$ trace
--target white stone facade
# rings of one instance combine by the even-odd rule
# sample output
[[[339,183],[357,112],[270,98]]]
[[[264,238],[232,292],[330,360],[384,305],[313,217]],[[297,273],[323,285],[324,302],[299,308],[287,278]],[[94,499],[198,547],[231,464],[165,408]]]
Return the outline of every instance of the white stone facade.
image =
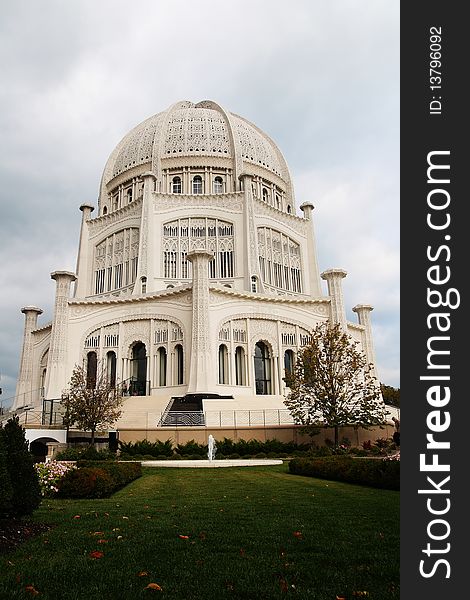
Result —
[[[283,408],[285,367],[291,363],[317,323],[330,319],[340,322],[361,344],[370,362],[374,362],[369,305],[355,306],[360,321],[355,325],[346,321],[341,281],[347,272],[333,268],[321,274],[328,282],[328,296],[322,293],[315,246],[312,203],[302,203],[303,217],[297,216],[293,188],[287,165],[275,143],[254,125],[211,102],[181,102],[143,122],[127,134],[112,153],[104,169],[96,216],[92,218],[93,207],[83,203],[81,230],[76,273],[54,271],[50,276],[57,282],[53,323],[38,328],[37,319],[42,310],[32,306],[21,309],[25,314],[24,342],[14,410],[26,406],[42,407],[43,399],[58,400],[67,386],[75,364],[83,364],[91,369],[104,360],[115,382],[127,382],[138,395],[126,399],[125,410],[132,414],[164,411],[172,398],[201,393],[205,410]]]

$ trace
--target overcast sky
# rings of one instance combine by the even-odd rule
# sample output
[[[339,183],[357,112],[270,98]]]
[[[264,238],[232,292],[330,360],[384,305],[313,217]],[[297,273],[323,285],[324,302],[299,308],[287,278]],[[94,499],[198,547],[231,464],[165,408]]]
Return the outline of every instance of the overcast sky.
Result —
[[[83,0],[72,2],[57,0],[2,2],[0,25],[0,67],[2,75],[0,94],[0,295],[0,368],[3,405],[10,405],[15,391],[24,322],[20,307],[33,304],[43,308],[40,325],[51,320],[55,287],[49,273],[55,270],[75,270],[82,202],[96,204],[102,170],[114,146],[135,125],[179,100],[199,101],[209,99],[250,120],[276,141],[288,162],[294,182],[297,204],[313,201],[320,270],[341,266],[349,272],[344,285],[348,319],[357,322],[351,308],[358,303],[373,304],[373,331],[380,381],[399,387],[399,3],[388,0],[197,0]]]

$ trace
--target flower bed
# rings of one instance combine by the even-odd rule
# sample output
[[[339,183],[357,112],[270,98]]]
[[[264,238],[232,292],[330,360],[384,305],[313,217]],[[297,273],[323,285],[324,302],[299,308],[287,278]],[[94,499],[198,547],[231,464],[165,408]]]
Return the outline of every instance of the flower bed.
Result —
[[[61,481],[69,471],[76,469],[76,465],[69,462],[51,461],[46,463],[36,463],[35,468],[38,475],[41,492],[42,496],[47,497],[55,496],[59,489],[59,485]]]

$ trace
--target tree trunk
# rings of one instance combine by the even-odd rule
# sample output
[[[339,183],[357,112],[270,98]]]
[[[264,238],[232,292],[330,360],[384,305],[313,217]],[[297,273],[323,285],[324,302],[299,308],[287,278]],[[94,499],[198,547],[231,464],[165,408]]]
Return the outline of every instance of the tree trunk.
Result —
[[[95,431],[93,428],[91,431],[91,444],[94,448],[95,440]]]
[[[334,442],[335,448],[338,447],[339,435],[339,428],[336,424],[334,427]]]

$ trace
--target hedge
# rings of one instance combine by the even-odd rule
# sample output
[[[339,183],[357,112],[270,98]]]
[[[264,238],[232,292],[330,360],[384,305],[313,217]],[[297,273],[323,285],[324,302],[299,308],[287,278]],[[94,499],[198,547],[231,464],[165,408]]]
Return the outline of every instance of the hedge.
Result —
[[[320,458],[294,458],[289,463],[289,472],[293,474],[365,485],[378,488],[400,490],[400,461],[362,458],[353,458],[349,456],[332,456]]]
[[[58,496],[65,498],[101,498],[108,497],[113,493],[142,475],[141,463],[126,463],[95,461],[77,461],[78,469],[69,471],[60,482],[59,487]]]

